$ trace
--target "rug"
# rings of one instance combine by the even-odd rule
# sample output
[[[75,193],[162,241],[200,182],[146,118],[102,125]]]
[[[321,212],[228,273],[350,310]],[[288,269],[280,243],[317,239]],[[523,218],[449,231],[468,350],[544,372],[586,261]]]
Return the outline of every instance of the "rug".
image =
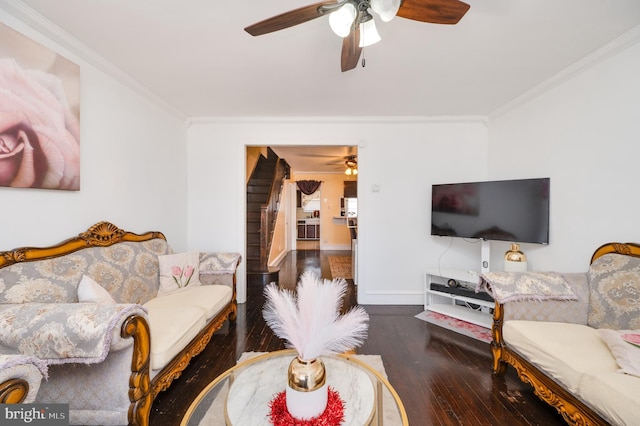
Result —
[[[226,392],[218,394],[211,403],[210,407],[200,420],[193,415],[189,422],[189,425],[213,426],[225,426],[225,422],[224,415],[219,414],[224,412],[224,408]],[[387,388],[383,386],[383,424],[388,425],[402,425],[401,416],[396,407],[393,397]],[[366,363],[380,373],[386,379],[388,380],[381,356],[377,355],[352,355],[358,360]],[[238,363],[259,355],[264,354],[264,352],[244,352],[238,361]],[[270,425],[267,419],[265,419],[264,425]],[[246,426],[260,426],[258,425],[243,425]],[[206,399],[200,403],[205,403]]]
[[[328,259],[330,267],[331,273],[333,279],[340,278],[349,279],[353,279],[352,272],[352,260],[351,256],[329,256]]]
[[[454,318],[441,314],[429,311],[424,311],[414,316],[417,318],[430,323],[453,331],[473,338],[484,342],[489,343],[492,341],[491,330],[471,323]]]

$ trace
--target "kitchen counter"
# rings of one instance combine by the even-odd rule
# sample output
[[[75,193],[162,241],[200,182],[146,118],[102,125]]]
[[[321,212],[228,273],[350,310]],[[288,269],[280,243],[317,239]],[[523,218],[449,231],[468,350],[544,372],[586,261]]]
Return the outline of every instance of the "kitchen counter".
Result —
[[[320,218],[300,218],[302,219],[297,219],[297,223],[300,224],[302,223],[307,224],[320,224]]]

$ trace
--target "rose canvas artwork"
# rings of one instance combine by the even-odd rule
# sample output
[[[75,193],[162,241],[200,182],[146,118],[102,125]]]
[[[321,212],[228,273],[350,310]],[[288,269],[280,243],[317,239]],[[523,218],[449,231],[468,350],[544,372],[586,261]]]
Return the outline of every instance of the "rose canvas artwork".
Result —
[[[76,191],[80,189],[79,66],[5,25],[0,24],[0,187],[59,189]]]

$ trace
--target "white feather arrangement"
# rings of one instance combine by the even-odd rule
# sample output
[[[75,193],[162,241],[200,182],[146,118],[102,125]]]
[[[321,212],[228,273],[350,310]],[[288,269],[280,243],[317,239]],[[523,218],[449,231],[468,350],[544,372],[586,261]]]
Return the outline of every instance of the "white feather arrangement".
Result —
[[[302,275],[297,287],[297,295],[288,290],[279,290],[275,284],[268,285],[265,289],[266,302],[263,311],[263,315],[267,323],[277,336],[287,341],[288,347],[294,348],[302,360],[310,360],[322,355],[345,352],[361,345],[367,337],[369,317],[363,307],[355,307],[345,314],[340,315],[343,300],[347,290],[347,284],[344,279],[324,280],[309,270]]]

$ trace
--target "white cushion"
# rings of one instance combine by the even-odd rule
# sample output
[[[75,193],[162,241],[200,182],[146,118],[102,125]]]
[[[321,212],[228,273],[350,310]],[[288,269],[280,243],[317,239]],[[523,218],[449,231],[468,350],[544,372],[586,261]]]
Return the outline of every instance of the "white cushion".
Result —
[[[158,296],[174,293],[190,287],[199,286],[199,251],[191,251],[187,252],[158,256],[160,277],[159,284]]]
[[[614,371],[585,373],[581,381],[579,392],[579,397],[598,412],[613,425],[640,425],[640,378]]]
[[[618,368],[615,360],[606,344],[600,337],[596,329],[580,324],[548,322],[510,320],[504,323],[503,328],[504,339],[508,346],[525,357],[529,361],[546,373],[572,393],[577,395],[581,378],[586,371],[595,374],[601,372],[615,372]]]
[[[161,369],[187,345],[200,331],[205,326],[206,322],[204,311],[200,307],[170,306],[160,299],[171,299],[167,297],[159,297],[151,300],[144,305],[148,309],[151,338],[151,369],[156,370]]]
[[[90,277],[84,274],[78,286],[78,299],[80,303],[88,303],[111,304],[115,303],[115,302],[111,295],[98,283]]]
[[[232,295],[232,291],[231,287],[224,285],[203,285],[194,287],[188,287],[178,292],[156,298],[154,302],[156,306],[160,305],[178,308],[183,307],[197,307],[203,310],[207,320],[211,318],[221,311],[223,307],[231,301]]]

